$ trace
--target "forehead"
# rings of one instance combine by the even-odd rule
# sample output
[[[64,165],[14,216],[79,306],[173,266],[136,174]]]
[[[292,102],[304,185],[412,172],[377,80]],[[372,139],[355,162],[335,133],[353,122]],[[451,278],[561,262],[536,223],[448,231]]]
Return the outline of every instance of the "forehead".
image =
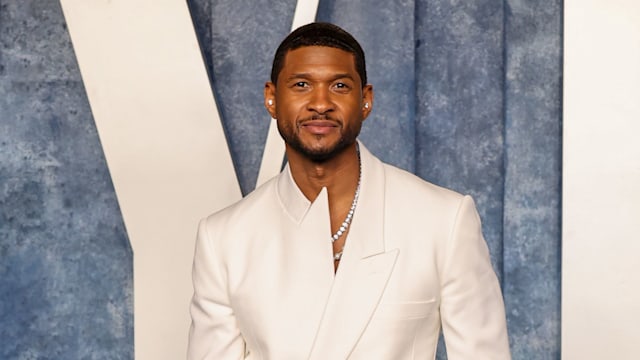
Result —
[[[291,50],[286,53],[282,70],[280,74],[287,76],[298,73],[311,73],[317,71],[343,73],[347,73],[353,76],[358,76],[355,64],[355,59],[354,55],[346,51],[335,48],[323,46],[307,46]]]

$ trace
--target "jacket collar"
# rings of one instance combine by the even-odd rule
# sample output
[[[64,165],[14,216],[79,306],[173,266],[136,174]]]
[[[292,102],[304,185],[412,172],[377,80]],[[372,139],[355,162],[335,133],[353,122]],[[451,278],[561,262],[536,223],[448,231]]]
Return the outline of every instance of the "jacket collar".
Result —
[[[283,170],[280,174],[277,180],[277,187],[278,197],[286,213],[293,219],[296,224],[300,224],[306,216],[312,204],[304,195],[295,182],[292,176],[288,162]],[[316,199],[316,203],[323,193],[326,195],[325,188],[324,188]]]
[[[361,189],[358,203],[350,230],[346,247],[354,248],[351,252],[355,252],[364,257],[384,252],[384,240],[383,236],[384,226],[384,194],[385,180],[383,164],[358,140],[359,146],[362,170]],[[278,197],[286,213],[293,219],[296,224],[301,224],[305,219],[314,203],[328,203],[326,188],[323,188],[313,203],[306,198],[293,179],[289,165],[287,164],[277,180],[277,187]],[[357,237],[363,237],[362,241],[350,241]]]

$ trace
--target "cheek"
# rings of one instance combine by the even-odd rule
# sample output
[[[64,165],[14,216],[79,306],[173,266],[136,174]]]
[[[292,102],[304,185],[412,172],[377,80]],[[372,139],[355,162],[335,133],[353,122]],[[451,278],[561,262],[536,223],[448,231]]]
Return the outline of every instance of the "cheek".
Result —
[[[293,101],[284,99],[286,100],[278,102],[279,106],[276,109],[278,116],[284,117],[288,119],[294,119],[305,110],[305,106],[299,101]]]
[[[290,105],[284,106],[283,107],[282,105],[277,107],[276,112],[278,119],[285,120],[291,118],[292,114],[292,111]]]
[[[352,117],[356,117],[359,119],[363,119],[364,115],[365,115],[367,110],[358,102],[352,104],[349,109],[349,113]]]

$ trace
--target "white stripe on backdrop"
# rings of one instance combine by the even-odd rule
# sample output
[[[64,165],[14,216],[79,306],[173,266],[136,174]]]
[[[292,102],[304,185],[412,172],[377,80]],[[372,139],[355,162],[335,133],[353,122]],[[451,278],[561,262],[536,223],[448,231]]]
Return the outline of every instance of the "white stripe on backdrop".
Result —
[[[640,3],[636,0],[594,1],[566,0],[565,4],[563,170],[562,357],[567,360],[615,359],[630,360],[640,358],[640,329],[637,324],[640,316],[640,185],[640,79]]]
[[[62,5],[92,110],[134,253],[134,291],[135,355],[138,360],[181,359],[185,357],[189,322],[188,305],[192,293],[191,267],[197,222],[200,218],[239,199],[241,194],[186,1],[105,1],[62,0]]]

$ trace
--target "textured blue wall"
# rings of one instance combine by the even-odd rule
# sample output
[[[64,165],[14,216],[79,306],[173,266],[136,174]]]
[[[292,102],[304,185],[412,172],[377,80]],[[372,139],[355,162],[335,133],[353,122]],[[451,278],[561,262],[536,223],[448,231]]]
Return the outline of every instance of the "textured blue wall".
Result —
[[[50,0],[0,0],[0,339],[0,359],[133,359],[132,254],[70,41],[59,2]]]
[[[368,1],[320,0],[317,20],[336,23],[356,36],[366,51],[369,80],[375,87],[375,106],[362,131],[361,138],[373,152],[385,161],[413,172],[427,180],[475,196],[495,268],[502,282],[507,310],[512,352],[515,359],[560,359],[560,277],[561,77],[562,2],[558,0],[462,0]],[[192,13],[212,78],[242,189],[245,194],[254,188],[268,126],[268,116],[262,105],[262,84],[268,79],[273,52],[279,41],[289,32],[296,1],[269,1],[191,0]],[[442,348],[438,358],[445,358]]]
[[[560,359],[561,229],[561,154],[562,24],[562,2],[558,0],[548,1],[507,1],[505,23],[505,56],[506,60],[505,79],[505,188],[503,237],[504,241],[504,279],[503,284],[512,347],[515,359]]]

